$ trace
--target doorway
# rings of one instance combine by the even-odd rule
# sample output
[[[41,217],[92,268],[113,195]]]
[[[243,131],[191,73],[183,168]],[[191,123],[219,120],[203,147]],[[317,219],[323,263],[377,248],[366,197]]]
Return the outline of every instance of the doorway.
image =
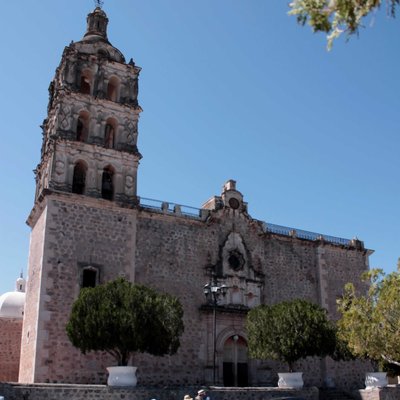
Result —
[[[224,345],[223,372],[223,378],[224,386],[237,387],[244,387],[248,386],[248,368],[247,347],[247,343],[245,339],[238,335],[233,335],[227,339]]]

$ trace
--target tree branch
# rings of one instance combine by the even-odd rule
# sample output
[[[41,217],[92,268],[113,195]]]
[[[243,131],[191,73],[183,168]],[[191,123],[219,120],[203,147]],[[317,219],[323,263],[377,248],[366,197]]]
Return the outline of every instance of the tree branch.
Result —
[[[391,364],[393,364],[399,366],[400,366],[400,362],[394,360],[389,357],[388,357],[383,354],[381,355],[383,359]]]

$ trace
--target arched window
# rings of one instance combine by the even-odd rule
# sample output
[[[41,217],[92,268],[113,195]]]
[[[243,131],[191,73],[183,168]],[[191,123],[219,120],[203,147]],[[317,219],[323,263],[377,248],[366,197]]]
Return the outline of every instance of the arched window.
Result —
[[[115,141],[116,123],[114,120],[110,119],[106,122],[104,138],[104,146],[107,148],[114,148]]]
[[[119,79],[115,77],[111,77],[108,83],[107,92],[107,99],[113,101],[118,101]]]
[[[81,112],[78,118],[76,132],[76,139],[77,141],[86,142],[88,138],[89,116],[86,112]]]
[[[72,193],[80,194],[84,194],[85,189],[86,175],[86,168],[84,164],[80,162],[79,162],[75,165],[74,169],[72,187]]]
[[[92,79],[91,78],[91,74],[89,71],[85,70],[86,71],[82,71],[81,75],[80,88],[80,93],[85,94],[91,94],[91,83]]]
[[[113,175],[114,175],[112,170],[110,167],[106,167],[103,171],[102,178],[102,187],[101,194],[103,199],[112,200],[113,200],[114,190],[113,179]]]

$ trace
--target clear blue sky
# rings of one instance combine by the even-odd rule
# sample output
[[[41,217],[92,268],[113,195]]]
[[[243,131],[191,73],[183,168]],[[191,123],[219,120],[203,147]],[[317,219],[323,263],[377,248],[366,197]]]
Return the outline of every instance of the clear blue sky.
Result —
[[[112,44],[141,66],[139,101],[143,109],[139,127],[139,149],[143,155],[139,171],[138,192],[140,196],[176,202],[197,207],[211,196],[220,193],[223,182],[235,178],[253,217],[273,223],[346,238],[358,237],[375,253],[370,259],[370,266],[393,270],[400,255],[399,211],[400,199],[400,96],[400,21],[388,19],[383,10],[367,23],[359,38],[337,41],[332,52],[327,52],[325,37],[297,25],[295,19],[287,15],[287,0],[105,0],[104,8],[109,18],[109,38]],[[1,53],[0,71],[1,149],[0,163],[2,174],[0,205],[0,294],[14,288],[14,281],[22,268],[26,275],[30,229],[24,224],[33,204],[34,178],[32,171],[39,161],[41,141],[40,125],[45,117],[48,97],[47,88],[59,63],[64,46],[83,37],[86,25],[86,15],[95,7],[92,0],[74,0],[6,1],[1,2],[2,20],[0,27]]]

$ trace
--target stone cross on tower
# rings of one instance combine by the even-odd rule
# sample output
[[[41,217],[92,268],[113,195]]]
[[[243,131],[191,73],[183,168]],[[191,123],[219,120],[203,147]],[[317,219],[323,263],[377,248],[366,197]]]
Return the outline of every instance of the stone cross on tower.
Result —
[[[103,6],[104,2],[103,0],[94,0],[95,4],[95,7],[97,7],[101,8]]]

